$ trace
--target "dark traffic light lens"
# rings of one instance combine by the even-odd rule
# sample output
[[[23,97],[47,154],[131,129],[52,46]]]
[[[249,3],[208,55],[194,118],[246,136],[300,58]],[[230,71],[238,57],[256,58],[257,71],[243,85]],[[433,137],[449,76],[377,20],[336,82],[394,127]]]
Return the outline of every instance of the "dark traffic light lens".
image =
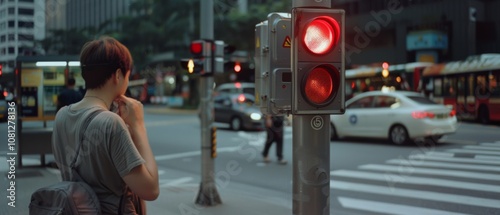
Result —
[[[305,80],[304,87],[304,92],[307,99],[312,103],[316,105],[320,105],[324,103],[329,101],[332,97],[334,86],[333,84],[334,82],[332,75],[326,68],[322,67],[317,67],[310,71]]]

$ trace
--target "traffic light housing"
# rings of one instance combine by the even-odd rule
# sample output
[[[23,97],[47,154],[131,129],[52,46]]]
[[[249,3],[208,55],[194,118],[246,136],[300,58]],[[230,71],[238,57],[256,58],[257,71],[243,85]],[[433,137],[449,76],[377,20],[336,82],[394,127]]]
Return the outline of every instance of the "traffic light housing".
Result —
[[[193,57],[194,58],[188,59],[181,59],[180,63],[182,68],[186,69],[191,74],[199,74],[203,76],[210,75],[217,73],[223,73],[225,65],[224,56],[227,53],[232,53],[235,47],[226,45],[224,41],[218,40],[196,40],[191,42],[190,47],[190,51]]]
[[[344,10],[331,9],[327,8],[293,8],[292,13],[292,63],[291,67],[292,71],[292,114],[343,114],[345,111],[345,63],[344,32],[345,14]]]
[[[267,20],[256,25],[256,46],[255,55],[256,67],[255,72],[256,96],[257,104],[264,114],[280,115],[288,113],[291,109],[291,95],[292,85],[290,65],[291,37],[291,17],[289,13],[269,13]]]

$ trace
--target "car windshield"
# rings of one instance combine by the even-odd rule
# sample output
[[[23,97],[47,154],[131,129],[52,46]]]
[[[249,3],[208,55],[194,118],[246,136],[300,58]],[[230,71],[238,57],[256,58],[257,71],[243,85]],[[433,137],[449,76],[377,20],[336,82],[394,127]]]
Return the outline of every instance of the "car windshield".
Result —
[[[243,88],[243,93],[254,95],[255,93],[255,89],[253,88]]]
[[[420,104],[437,104],[437,103],[425,97],[419,96],[406,96],[410,99]]]

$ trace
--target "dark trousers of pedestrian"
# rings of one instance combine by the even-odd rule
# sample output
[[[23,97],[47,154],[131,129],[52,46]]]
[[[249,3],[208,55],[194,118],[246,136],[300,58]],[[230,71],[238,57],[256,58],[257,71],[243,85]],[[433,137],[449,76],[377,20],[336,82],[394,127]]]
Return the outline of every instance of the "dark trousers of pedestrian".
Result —
[[[283,130],[281,129],[271,128],[267,128],[267,138],[264,149],[263,153],[262,153],[264,157],[268,157],[269,150],[274,141],[275,143],[276,141],[276,155],[279,161],[283,159]]]

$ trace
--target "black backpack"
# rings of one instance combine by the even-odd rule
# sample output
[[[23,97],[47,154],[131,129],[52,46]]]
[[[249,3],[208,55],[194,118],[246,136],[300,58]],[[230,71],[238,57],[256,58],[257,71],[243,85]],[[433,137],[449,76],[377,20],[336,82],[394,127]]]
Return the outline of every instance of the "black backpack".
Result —
[[[80,141],[78,145],[75,157],[70,165],[71,171],[71,181],[64,181],[45,187],[39,189],[34,192],[31,197],[31,201],[29,207],[29,215],[62,215],[71,214],[88,215],[101,214],[101,209],[98,197],[92,188],[84,182],[74,167],[83,141],[83,134],[94,117],[104,110],[99,110],[94,112],[88,117],[84,123]]]

